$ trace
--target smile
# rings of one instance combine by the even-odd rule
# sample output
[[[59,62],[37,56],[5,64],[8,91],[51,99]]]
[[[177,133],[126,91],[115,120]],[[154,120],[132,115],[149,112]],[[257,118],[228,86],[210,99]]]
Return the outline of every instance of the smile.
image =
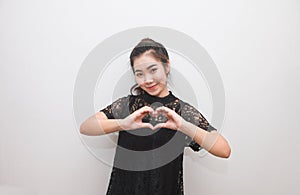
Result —
[[[154,85],[150,87],[146,87],[148,88],[146,89],[153,90],[156,88],[157,84]]]

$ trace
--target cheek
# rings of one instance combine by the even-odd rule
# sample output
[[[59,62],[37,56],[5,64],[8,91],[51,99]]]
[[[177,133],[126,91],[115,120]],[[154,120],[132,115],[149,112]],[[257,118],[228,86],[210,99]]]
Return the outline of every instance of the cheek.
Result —
[[[156,80],[161,82],[165,82],[166,80],[166,76],[164,72],[160,72],[160,73],[155,75],[154,78]]]
[[[136,77],[135,78],[135,82],[139,85],[141,85],[143,83],[143,79]]]

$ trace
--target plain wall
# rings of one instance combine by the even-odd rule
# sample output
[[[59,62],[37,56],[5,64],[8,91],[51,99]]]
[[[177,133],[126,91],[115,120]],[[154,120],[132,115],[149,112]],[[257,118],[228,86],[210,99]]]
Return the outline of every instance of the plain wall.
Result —
[[[221,159],[208,154],[196,161],[188,156],[184,161],[184,185],[186,195],[203,194],[207,195],[242,194],[296,194],[300,192],[299,183],[299,148],[300,124],[298,119],[300,107],[299,77],[300,25],[300,2],[296,0],[280,1],[263,0],[229,1],[130,1],[74,1],[2,0],[0,4],[0,114],[0,194],[77,195],[89,195],[104,194],[108,184],[111,168],[97,159],[87,149],[83,143],[73,116],[73,90],[76,77],[82,63],[92,49],[103,40],[118,32],[140,26],[159,26],[171,28],[189,35],[204,47],[217,65],[225,87],[226,103],[226,113],[222,133],[228,140],[233,150],[230,159]]]

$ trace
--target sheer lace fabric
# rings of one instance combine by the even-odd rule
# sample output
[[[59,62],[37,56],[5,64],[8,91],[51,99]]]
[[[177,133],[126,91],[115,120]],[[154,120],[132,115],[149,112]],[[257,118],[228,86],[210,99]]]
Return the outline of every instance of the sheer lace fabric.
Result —
[[[142,129],[123,131],[119,132],[118,144],[116,152],[110,180],[107,192],[107,195],[163,195],[183,195],[183,176],[182,167],[184,147],[189,147],[195,151],[199,151],[202,147],[189,137],[177,131],[163,128],[154,132],[149,129]],[[149,95],[145,92],[137,96],[131,95],[117,100],[102,110],[109,119],[121,119],[125,117],[144,106],[149,106],[155,109],[161,106],[165,106],[173,110],[180,115],[187,121],[192,123],[201,128],[208,131],[215,130],[208,122],[199,111],[192,106],[180,100],[170,92],[168,96],[161,98]],[[143,118],[143,122],[148,122],[154,125],[163,122],[167,120],[166,116],[162,115],[155,117],[148,115]],[[126,151],[133,151],[133,153],[140,152],[138,156],[132,155]],[[171,159],[169,154],[176,154]],[[160,148],[167,148],[162,151]]]

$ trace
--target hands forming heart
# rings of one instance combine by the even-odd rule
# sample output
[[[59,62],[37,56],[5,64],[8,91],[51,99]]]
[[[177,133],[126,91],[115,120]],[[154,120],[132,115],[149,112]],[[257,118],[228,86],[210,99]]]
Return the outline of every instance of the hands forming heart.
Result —
[[[180,127],[182,123],[182,117],[175,112],[175,111],[163,106],[159,107],[154,110],[154,109],[148,106],[145,106],[137,110],[124,119],[122,120],[122,124],[120,125],[124,128],[122,129],[131,130],[141,128],[149,128],[153,130],[155,130],[161,128],[166,128],[174,130],[179,130]]]

